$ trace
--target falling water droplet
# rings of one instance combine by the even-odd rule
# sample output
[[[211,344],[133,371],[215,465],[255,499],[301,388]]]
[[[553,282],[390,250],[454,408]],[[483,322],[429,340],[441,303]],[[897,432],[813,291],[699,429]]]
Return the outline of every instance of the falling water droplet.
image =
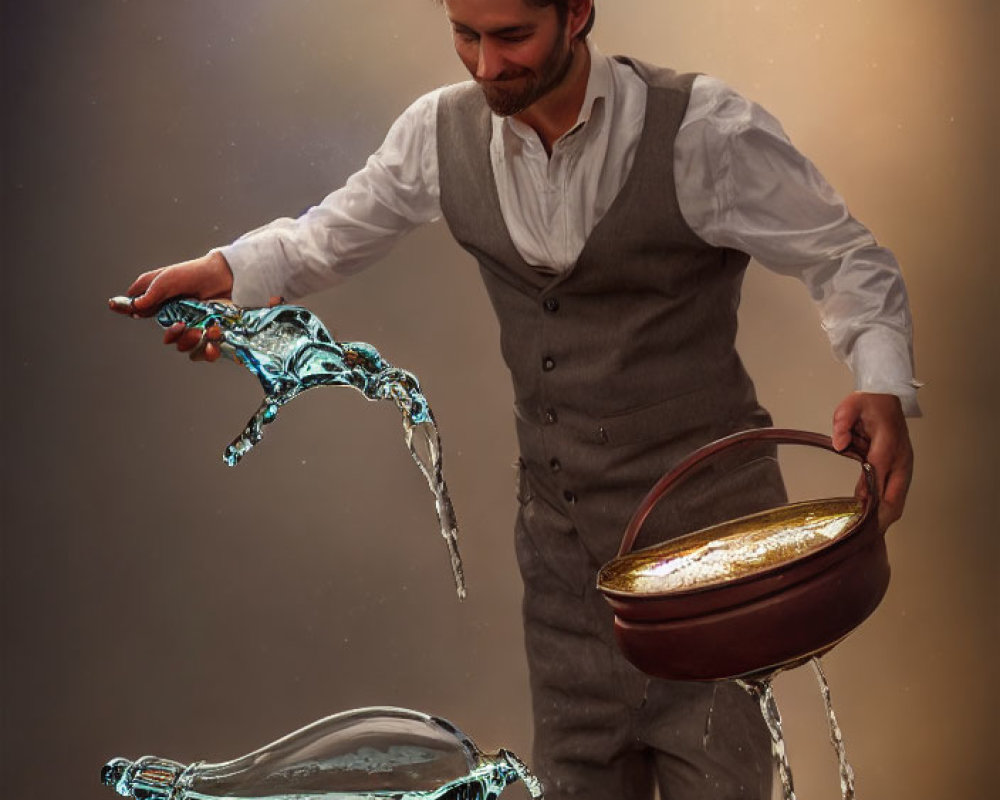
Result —
[[[707,750],[712,730],[713,717],[717,693],[718,685],[717,683],[713,685],[712,697],[706,717],[706,721],[703,736],[703,749]]]

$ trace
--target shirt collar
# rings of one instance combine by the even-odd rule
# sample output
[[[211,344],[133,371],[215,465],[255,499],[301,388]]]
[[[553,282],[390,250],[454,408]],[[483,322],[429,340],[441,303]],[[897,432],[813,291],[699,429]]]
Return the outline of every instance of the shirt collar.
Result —
[[[590,54],[590,68],[585,95],[576,123],[561,139],[576,133],[593,119],[597,125],[604,119],[601,111],[611,103],[614,89],[610,59],[602,54],[589,38],[585,42]],[[523,140],[537,138],[537,134],[528,126],[512,117],[500,117],[493,114],[494,130],[498,126],[505,126]]]

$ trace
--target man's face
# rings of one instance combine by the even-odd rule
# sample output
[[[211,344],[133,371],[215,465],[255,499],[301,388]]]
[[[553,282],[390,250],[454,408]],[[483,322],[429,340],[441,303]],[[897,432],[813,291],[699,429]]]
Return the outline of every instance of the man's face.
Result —
[[[443,0],[452,28],[456,51],[473,78],[478,82],[491,109],[501,116],[514,115],[526,109],[560,83],[568,71],[573,59],[573,48],[566,24],[561,22],[554,5],[542,7],[529,5],[522,0]]]

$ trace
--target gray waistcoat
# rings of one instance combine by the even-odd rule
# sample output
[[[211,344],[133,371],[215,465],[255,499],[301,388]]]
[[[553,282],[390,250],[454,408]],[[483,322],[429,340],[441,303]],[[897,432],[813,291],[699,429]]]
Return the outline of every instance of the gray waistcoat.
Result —
[[[749,258],[741,252],[709,246],[690,230],[679,211],[673,172],[673,143],[686,109],[693,77],[625,60],[649,85],[645,122],[631,171],[618,196],[590,236],[575,265],[563,275],[547,275],[527,264],[514,247],[501,214],[489,153],[492,117],[476,84],[456,86],[442,94],[438,114],[438,147],[442,210],[455,239],[476,258],[501,328],[501,349],[513,379],[518,438],[530,490],[572,518],[584,544],[599,564],[614,554],[628,519],[644,494],[665,471],[696,447],[735,430],[771,424],[734,348],[741,283]],[[780,500],[780,482],[773,460],[756,453],[748,469],[747,458],[729,459],[685,485],[645,528],[641,543],[648,543]],[[763,479],[769,488],[762,492],[755,488]]]

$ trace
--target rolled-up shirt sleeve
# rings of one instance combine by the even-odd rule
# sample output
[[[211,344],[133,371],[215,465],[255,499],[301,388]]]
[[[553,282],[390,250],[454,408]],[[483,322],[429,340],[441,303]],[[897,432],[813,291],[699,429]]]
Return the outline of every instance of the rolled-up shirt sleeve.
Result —
[[[398,240],[418,225],[436,220],[440,215],[439,186],[436,145],[437,91],[416,100],[392,125],[382,146],[368,159],[366,165],[348,179],[346,183],[296,219],[281,218],[248,233],[229,246],[218,248],[234,273],[233,300],[243,306],[265,305],[270,297],[282,296],[290,300],[335,285],[347,276],[357,272],[387,254]]]
[[[850,214],[845,203],[808,159],[795,149],[774,117],[717,79],[699,76],[692,91],[691,102],[675,144],[676,185],[682,214],[692,229],[709,244],[741,250],[772,271],[801,279],[815,302],[835,355],[848,364],[854,374],[857,390],[898,395],[908,416],[919,416],[913,368],[911,315],[901,271],[891,251],[879,245],[870,231]]]

